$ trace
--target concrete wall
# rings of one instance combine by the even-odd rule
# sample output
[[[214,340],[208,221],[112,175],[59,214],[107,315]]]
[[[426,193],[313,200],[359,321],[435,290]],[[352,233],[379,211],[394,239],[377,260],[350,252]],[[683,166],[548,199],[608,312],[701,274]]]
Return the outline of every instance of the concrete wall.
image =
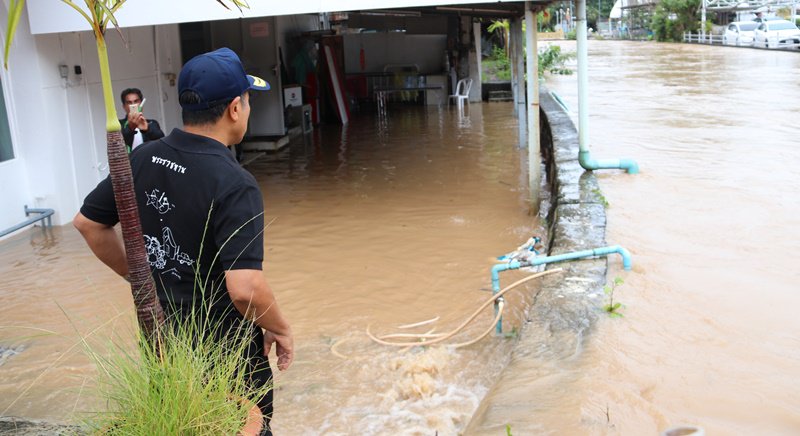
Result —
[[[520,384],[518,376],[578,359],[593,329],[604,297],[602,288],[606,280],[608,258],[577,260],[548,265],[546,269],[563,268],[564,272],[546,276],[539,285],[530,285],[527,290],[526,300],[536,302],[527,311],[524,324],[508,365],[499,376],[474,414],[463,434],[502,434],[507,424],[511,423],[515,434],[542,434],[542,427],[525,428],[521,423],[528,422],[530,414],[552,399],[542,398],[534,392],[537,385],[547,392],[568,384],[570,375],[568,371],[556,374],[544,373],[542,378],[532,383]],[[605,246],[606,215],[597,180],[593,172],[583,170],[578,161],[578,143],[577,130],[569,117],[545,89],[541,95],[541,142],[543,158],[546,162],[549,192],[543,193],[543,210],[552,226],[548,229],[547,254],[554,255]]]
[[[4,87],[16,159],[0,164],[0,182],[5,188],[0,199],[0,229],[7,228],[24,220],[23,206],[52,208],[56,211],[53,222],[57,225],[68,223],[80,207],[84,196],[108,173],[104,131],[105,123],[99,66],[94,38],[90,32],[79,32],[31,36],[27,16],[22,16],[11,50],[9,70],[1,73]],[[144,109],[146,115],[159,121],[167,132],[180,124],[176,85],[166,79],[165,73],[177,74],[181,66],[177,24],[159,27],[143,27],[122,29],[123,41],[115,30],[108,30],[107,39],[115,102],[119,116],[124,113],[118,94],[126,87],[140,87],[147,99]],[[69,72],[67,79],[60,78],[59,65],[67,65]],[[7,11],[3,8],[0,20],[5,23]],[[75,74],[75,66],[80,66],[82,74]]]

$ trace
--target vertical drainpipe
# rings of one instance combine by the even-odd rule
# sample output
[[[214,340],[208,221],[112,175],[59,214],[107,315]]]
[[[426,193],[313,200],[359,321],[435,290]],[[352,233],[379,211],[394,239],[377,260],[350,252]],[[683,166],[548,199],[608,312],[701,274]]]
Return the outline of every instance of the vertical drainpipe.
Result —
[[[526,113],[526,99],[523,93],[526,88],[525,83],[523,47],[522,22],[522,18],[514,18],[511,22],[510,36],[515,46],[514,56],[512,60],[515,70],[519,72],[515,77],[515,84],[517,91],[517,97],[515,101],[515,111],[517,114],[519,130],[519,145],[521,149],[526,147],[527,116]]]
[[[529,162],[529,183],[531,207],[531,211],[534,215],[538,215],[539,209],[539,192],[541,177],[540,173],[541,163],[540,150],[539,99],[538,64],[537,26],[537,17],[533,10],[533,3],[526,0],[525,9],[526,31],[526,40],[527,44],[526,55],[527,95],[528,152]]]
[[[579,161],[582,167],[587,170],[606,169],[625,169],[630,174],[635,174],[639,172],[638,164],[630,159],[611,159],[597,160],[590,157],[588,146],[588,61],[586,7],[586,0],[577,0],[577,27],[578,95],[579,117],[578,129],[579,143]]]
[[[511,84],[514,108],[514,112],[520,122],[518,107],[520,92],[518,85],[519,81],[517,77],[517,53],[516,44],[514,33],[516,22],[514,19],[510,19],[509,23],[508,42],[508,49],[509,51],[508,55],[510,60]],[[520,149],[524,145],[520,143]]]

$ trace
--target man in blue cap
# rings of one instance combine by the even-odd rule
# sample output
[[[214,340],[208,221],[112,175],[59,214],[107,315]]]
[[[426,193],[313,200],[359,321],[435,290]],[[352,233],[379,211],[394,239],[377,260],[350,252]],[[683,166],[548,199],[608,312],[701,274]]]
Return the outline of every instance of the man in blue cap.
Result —
[[[260,387],[271,382],[272,375],[267,357],[272,345],[276,345],[277,365],[280,370],[288,369],[293,360],[293,333],[262,273],[264,217],[262,196],[254,177],[239,165],[228,147],[241,142],[246,131],[250,112],[249,92],[269,90],[269,85],[262,79],[247,75],[237,55],[229,49],[224,48],[195,57],[187,62],[180,73],[178,86],[184,129],[175,129],[167,136],[136,148],[130,155],[139,212],[151,269],[157,286],[159,299],[168,317],[184,317],[197,312],[199,301],[217,327],[233,329],[242,325],[251,330],[253,340],[246,354],[252,369],[250,376]],[[128,274],[125,254],[121,240],[113,228],[119,220],[110,180],[106,178],[87,196],[74,224],[97,257],[122,277]],[[257,403],[266,417],[265,434],[269,434],[269,421],[272,411],[272,391]],[[205,282],[202,290],[196,290],[196,278]]]

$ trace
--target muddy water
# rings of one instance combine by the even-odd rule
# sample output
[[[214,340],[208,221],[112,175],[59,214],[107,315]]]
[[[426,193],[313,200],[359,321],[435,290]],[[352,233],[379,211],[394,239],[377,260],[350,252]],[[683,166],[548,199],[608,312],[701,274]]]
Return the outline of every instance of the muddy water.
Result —
[[[800,270],[797,265],[800,221],[800,155],[797,151],[800,107],[800,53],[679,45],[592,41],[589,46],[590,142],[594,158],[636,158],[643,171],[635,176],[613,171],[599,171],[600,184],[608,201],[608,242],[623,245],[634,253],[633,272],[623,272],[614,260],[608,276],[622,276],[626,282],[618,289],[618,299],[626,305],[624,319],[602,319],[586,353],[576,362],[565,362],[561,379],[570,389],[554,387],[534,393],[554,406],[531,414],[527,425],[537,424],[555,434],[652,434],[681,423],[701,425],[708,434],[800,434],[800,316]],[[548,77],[547,86],[557,91],[577,117],[576,76]],[[519,374],[520,383],[532,383],[542,374]]]
[[[681,423],[701,425],[710,434],[797,434],[800,430],[800,329],[797,254],[800,207],[797,197],[800,156],[794,149],[800,105],[800,55],[728,48],[593,41],[590,47],[591,145],[596,158],[633,157],[643,169],[636,177],[608,170],[598,173],[609,207],[608,243],[624,245],[634,254],[634,271],[625,273],[612,258],[610,275],[626,279],[616,297],[626,305],[623,319],[601,319],[584,352],[570,361],[548,362],[534,372],[515,375],[543,405],[511,428],[554,434],[652,434]],[[263,187],[268,216],[266,273],[297,333],[297,362],[277,379],[276,434],[455,434],[462,428],[504,363],[510,342],[490,339],[466,349],[403,352],[371,344],[363,334],[367,326],[388,333],[397,325],[441,316],[437,332],[452,328],[488,296],[487,259],[515,246],[538,228],[527,213],[523,154],[516,151],[516,126],[507,104],[473,105],[469,117],[461,120],[451,111],[391,108],[389,125],[377,124],[371,116],[358,117],[348,129],[316,131],[311,141],[254,162],[250,167]],[[126,335],[131,325],[130,299],[124,285],[95,261],[73,230],[65,227],[44,236],[37,228],[0,243],[0,325],[0,345],[25,348],[0,367],[0,410],[19,416],[65,418],[91,403],[92,367],[75,345],[77,332]],[[575,76],[557,76],[546,83],[577,111]],[[518,322],[524,296],[511,300],[511,323]],[[486,312],[464,337],[474,337],[490,320]]]
[[[459,117],[454,109],[391,106],[388,123],[378,123],[372,115],[357,116],[347,129],[329,127],[279,153],[266,156],[247,166],[261,184],[266,204],[265,272],[296,332],[296,362],[289,371],[277,377],[276,434],[388,434],[409,432],[453,434],[465,425],[505,361],[512,341],[487,339],[469,348],[404,351],[372,344],[364,332],[369,325],[377,334],[395,332],[398,325],[440,317],[436,332],[445,332],[455,327],[490,296],[489,259],[513,249],[538,230],[535,219],[528,215],[527,190],[519,186],[527,166],[525,152],[518,149],[511,104],[473,105],[466,117]],[[0,329],[0,345],[26,348],[0,366],[0,409],[5,414],[63,419],[91,405],[92,366],[79,347],[73,347],[79,336],[94,332],[102,338],[117,334],[128,339],[132,323],[131,300],[124,285],[91,256],[74,230],[66,226],[46,235],[35,228],[0,244],[1,325],[15,327]],[[488,309],[456,339],[462,341],[481,334],[492,321]],[[518,324],[525,297],[519,293],[510,297],[507,321]]]

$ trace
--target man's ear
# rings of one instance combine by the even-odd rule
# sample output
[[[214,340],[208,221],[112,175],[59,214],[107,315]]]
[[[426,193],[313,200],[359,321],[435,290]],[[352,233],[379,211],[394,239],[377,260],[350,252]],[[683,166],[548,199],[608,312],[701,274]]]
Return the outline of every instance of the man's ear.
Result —
[[[227,112],[233,122],[238,121],[239,117],[241,116],[241,112],[242,106],[241,96],[238,96],[229,104]]]

